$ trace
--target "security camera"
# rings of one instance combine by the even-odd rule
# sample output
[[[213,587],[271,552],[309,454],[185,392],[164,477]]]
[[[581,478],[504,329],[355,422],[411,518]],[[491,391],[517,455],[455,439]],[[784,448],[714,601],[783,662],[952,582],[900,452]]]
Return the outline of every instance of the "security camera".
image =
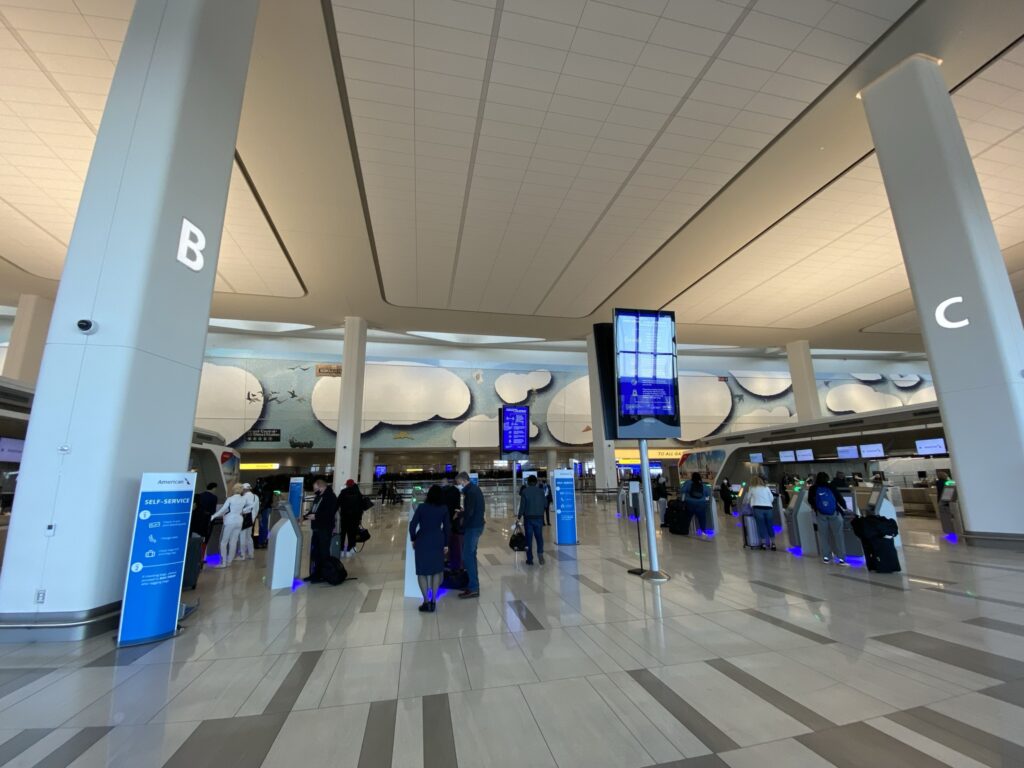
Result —
[[[95,333],[98,329],[98,324],[91,320],[87,319],[84,319],[77,321],[77,327],[82,334],[89,335]]]

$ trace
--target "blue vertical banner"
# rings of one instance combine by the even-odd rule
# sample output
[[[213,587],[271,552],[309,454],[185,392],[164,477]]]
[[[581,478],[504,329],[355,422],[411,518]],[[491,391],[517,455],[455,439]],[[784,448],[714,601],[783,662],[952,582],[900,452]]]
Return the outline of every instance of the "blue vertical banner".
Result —
[[[304,481],[303,477],[293,477],[290,479],[288,499],[293,514],[296,520],[301,520],[303,512],[302,508],[304,495]]]
[[[123,646],[154,642],[176,634],[184,567],[188,542],[196,473],[147,473],[143,475],[134,518],[134,527],[124,590],[117,645]]]
[[[501,451],[503,455],[510,454],[529,454],[530,448],[530,410],[528,406],[506,406],[499,409],[499,419],[501,427]]]
[[[555,533],[555,543],[559,545],[574,545],[578,543],[576,512],[575,481],[573,469],[559,469],[551,473],[554,506],[556,514]]]

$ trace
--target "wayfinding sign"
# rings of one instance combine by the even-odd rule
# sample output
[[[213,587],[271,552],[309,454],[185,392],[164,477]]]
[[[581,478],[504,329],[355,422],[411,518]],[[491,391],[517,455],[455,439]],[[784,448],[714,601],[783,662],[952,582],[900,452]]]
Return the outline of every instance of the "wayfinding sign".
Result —
[[[190,531],[190,523],[196,476],[194,472],[180,473],[144,473],[134,517],[134,528],[123,597],[117,645],[122,646],[154,642],[174,635],[177,629],[183,574]]]
[[[680,422],[674,313],[666,311],[615,309],[614,324],[618,437],[639,439],[680,437]]]
[[[529,454],[530,426],[530,410],[528,406],[505,406],[500,409],[499,417],[501,432],[501,454]]]
[[[575,486],[575,480],[573,470],[569,469],[559,469],[551,473],[553,500],[556,514],[555,535],[555,543],[559,545],[574,545],[578,543]]]

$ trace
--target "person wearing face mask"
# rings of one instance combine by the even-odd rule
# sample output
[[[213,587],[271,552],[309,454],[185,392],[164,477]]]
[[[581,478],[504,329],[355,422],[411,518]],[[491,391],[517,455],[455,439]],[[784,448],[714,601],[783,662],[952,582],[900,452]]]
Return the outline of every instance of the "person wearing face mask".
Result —
[[[456,479],[456,483],[463,495],[463,509],[460,517],[464,533],[463,546],[463,566],[467,572],[468,580],[467,588],[459,594],[459,598],[479,598],[480,590],[477,559],[477,551],[480,539],[484,530],[484,520],[485,502],[482,492],[478,486],[470,481],[469,473],[461,472]]]
[[[323,581],[322,565],[330,556],[330,545],[334,530],[338,504],[336,496],[324,477],[319,475],[314,481],[315,497],[309,513],[305,514],[304,519],[313,518],[311,526],[312,534],[310,548],[310,574],[303,580],[316,583]]]

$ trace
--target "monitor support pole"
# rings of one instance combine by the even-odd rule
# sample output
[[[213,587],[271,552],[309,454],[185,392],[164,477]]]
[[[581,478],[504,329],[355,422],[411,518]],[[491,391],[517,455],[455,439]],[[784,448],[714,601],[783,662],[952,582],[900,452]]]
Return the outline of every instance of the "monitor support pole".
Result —
[[[644,572],[640,578],[657,583],[669,581],[669,575],[659,569],[659,564],[655,522],[653,508],[651,481],[648,454],[648,444],[646,439],[639,439],[639,445],[641,464],[641,476],[643,496],[643,509],[647,531],[648,555],[650,569]]]

